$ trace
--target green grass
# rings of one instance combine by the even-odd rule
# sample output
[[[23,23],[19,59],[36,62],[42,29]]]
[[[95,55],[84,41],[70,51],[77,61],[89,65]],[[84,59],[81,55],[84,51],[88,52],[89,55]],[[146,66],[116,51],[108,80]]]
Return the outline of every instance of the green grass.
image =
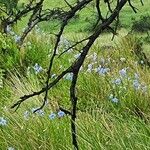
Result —
[[[71,32],[79,33],[80,32],[88,32],[92,30],[92,24],[94,24],[97,14],[95,7],[95,2],[92,2],[84,9],[80,11],[80,15],[79,16],[77,12],[77,17],[73,19],[69,22],[69,26],[65,29],[66,33]],[[141,5],[140,0],[134,0],[134,5],[137,9],[137,13],[134,13],[130,6],[129,5],[125,6],[120,15],[120,20],[122,29],[123,28],[127,28],[129,31],[134,21],[135,20],[139,20],[141,16],[145,16],[150,15],[149,9],[150,1],[148,0],[144,0],[144,6]],[[56,20],[55,20],[48,22],[40,23],[40,27],[46,32],[51,33],[56,32],[58,28],[58,21]],[[61,3],[61,7],[68,9],[67,6],[64,1],[59,2],[61,1],[57,0],[58,1],[51,0],[53,1],[46,0],[44,4],[44,6],[47,10],[47,8],[52,9],[56,7],[60,6],[59,4]],[[20,32],[24,28],[27,21],[27,18],[26,18],[18,22],[17,28]],[[103,2],[102,5],[102,11],[104,16],[106,16],[107,13],[106,6]],[[75,0],[71,0],[70,3],[73,3],[74,1]],[[19,2],[24,2],[27,0],[23,0]]]
[[[87,8],[83,9],[80,13],[80,14],[77,19],[72,20],[69,24],[70,24],[68,28],[67,26],[66,32],[77,32],[75,33],[82,32],[89,32],[90,29],[91,31],[91,23],[92,25],[95,21],[96,17],[96,13],[97,13],[95,8],[94,7],[94,2],[92,2]],[[142,16],[150,15],[149,10],[150,1],[149,0],[145,0],[144,2],[144,6],[141,5],[140,1],[134,0],[135,7],[137,8],[137,13],[134,13],[132,9],[127,5],[122,11],[120,15],[120,20],[122,28],[128,28],[130,31],[133,21],[135,20],[139,20],[141,15]],[[51,32],[51,26],[53,26],[53,23],[49,23],[43,24],[42,22],[41,28],[42,26],[44,30],[47,31]],[[51,9],[52,8],[60,5],[55,2],[51,2],[47,1],[45,3],[46,5],[46,9],[49,5]],[[104,16],[106,16],[107,12],[106,7],[102,2],[102,11]],[[67,7],[66,6],[63,2],[61,6]]]
[[[139,14],[130,13],[133,11],[127,6],[121,14],[121,22],[125,28],[120,29],[117,37],[111,42],[112,35],[105,33],[100,36],[90,50],[79,76],[77,84],[77,94],[78,98],[77,113],[77,134],[80,150],[123,150],[127,149],[132,150],[150,150],[150,105],[149,101],[150,93],[150,71],[148,67],[140,62],[142,59],[137,57],[133,52],[137,50],[139,44],[142,40],[140,38],[141,34],[127,35],[132,22],[131,18],[138,18],[143,15],[148,13],[149,0],[145,1],[145,5],[141,8],[139,2],[135,3],[139,9]],[[10,51],[12,48],[14,53],[20,60],[15,62],[14,55],[8,53],[8,57],[15,63],[11,69],[7,69],[0,67],[0,116],[7,120],[7,126],[0,125],[0,150],[4,150],[9,147],[13,147],[17,150],[71,150],[72,146],[71,142],[70,117],[67,115],[61,118],[49,119],[49,115],[53,112],[57,113],[60,105],[70,110],[69,87],[71,82],[64,78],[54,87],[49,91],[48,102],[43,110],[46,113],[42,116],[32,113],[31,109],[39,107],[42,104],[44,95],[37,96],[28,100],[21,105],[17,112],[10,108],[19,98],[19,97],[41,89],[45,83],[46,77],[46,72],[49,62],[51,51],[55,41],[54,36],[48,33],[52,31],[56,31],[57,22],[52,24],[48,22],[40,24],[41,29],[38,33],[36,29],[30,33],[26,40],[24,45],[21,49],[19,55],[15,43],[10,44]],[[93,13],[93,6],[91,5],[83,11],[79,17],[71,21],[70,26],[66,29],[57,54],[60,54],[68,44],[65,43],[66,39],[69,43],[87,36],[88,34],[86,27],[91,23],[91,16]],[[75,59],[74,55],[78,54],[84,44],[80,44],[71,52],[55,58],[55,65],[52,69],[52,73],[57,75],[67,68]],[[99,65],[111,69],[106,75],[99,75],[95,70]],[[36,62],[44,69],[41,73],[36,74],[33,68]],[[139,75],[138,81],[140,84],[140,88],[136,90],[133,84],[136,79],[135,72]],[[128,68],[126,77],[120,77],[119,71],[124,68]],[[54,7],[60,2],[46,1],[45,7],[49,6]],[[142,48],[149,57],[149,45],[144,42]],[[112,93],[119,100],[116,104],[109,98]],[[26,20],[19,23],[19,26],[17,30],[21,30],[25,24]],[[113,81],[118,78],[122,80],[119,85],[115,85]],[[89,63],[93,65],[91,72],[87,71]],[[2,65],[10,64],[0,59]],[[29,115],[26,119],[23,114],[28,111]],[[96,52],[97,57],[94,61],[93,56]],[[122,57],[125,61],[120,61]],[[53,28],[51,31],[51,24]],[[4,42],[6,39],[2,39]]]
[[[134,37],[130,38],[116,39],[115,43],[111,49],[107,49],[107,45],[103,44],[100,42],[108,40],[109,35],[105,35],[98,39],[91,49],[81,71],[78,81],[77,91],[78,101],[77,126],[77,133],[80,149],[84,150],[88,149],[95,150],[104,149],[108,150],[119,149],[131,149],[148,150],[150,147],[149,141],[150,129],[149,117],[150,113],[149,98],[150,95],[149,90],[150,81],[149,74],[149,69],[137,63],[138,59],[131,51],[132,51],[137,43]],[[49,90],[48,103],[44,109],[45,113],[42,117],[32,113],[30,109],[39,107],[41,104],[43,99],[43,95],[33,98],[22,104],[17,112],[13,112],[9,107],[18,100],[20,96],[30,93],[30,92],[39,90],[42,86],[45,79],[44,75],[46,74],[45,70],[37,75],[31,69],[27,76],[25,77],[16,71],[10,73],[4,83],[4,87],[0,89],[1,91],[1,112],[0,116],[3,116],[9,123],[5,126],[0,126],[0,141],[1,149],[5,149],[10,146],[14,147],[16,149],[31,150],[38,149],[45,150],[50,149],[54,150],[59,149],[61,150],[72,149],[70,133],[70,117],[66,116],[62,118],[57,118],[51,121],[48,116],[52,112],[57,112],[59,104],[70,109],[69,90],[70,81],[64,79],[50,91]],[[52,72],[57,74],[69,66],[69,59],[74,60],[73,56],[79,52],[75,51],[72,53],[68,53],[60,58],[55,60],[56,64]],[[105,67],[110,67],[110,71],[106,76],[98,75],[93,69],[91,73],[87,72],[88,64],[96,62],[93,66],[94,68],[103,63],[102,59],[106,60]],[[28,38],[29,42],[31,40],[33,45],[36,45],[37,51],[32,50],[35,46],[31,47],[31,57],[33,54],[33,60],[35,54],[38,50],[45,57],[45,51],[40,51],[42,43],[38,42],[46,38],[42,35],[37,36],[34,32]],[[146,93],[141,90],[135,90],[133,87],[134,73],[138,73],[140,77],[139,82],[147,86],[147,91]],[[126,67],[130,67],[127,71],[127,78],[122,79],[122,84],[118,86],[111,83],[114,79],[119,78],[119,70]],[[119,103],[114,103],[108,98],[113,92],[119,100]],[[47,65],[44,66],[44,62],[48,65],[48,55],[45,60],[40,58],[41,64],[43,63],[42,67],[46,69]],[[73,37],[68,34],[67,38],[73,39],[82,37],[85,34],[80,34]],[[24,113],[27,110],[30,114],[27,121],[24,117]],[[94,62],[92,56],[95,51],[98,55],[98,57]],[[119,58],[125,58],[126,62],[121,62]],[[105,50],[103,46],[106,46]],[[62,49],[60,46],[60,52]],[[82,46],[81,44],[78,49]]]

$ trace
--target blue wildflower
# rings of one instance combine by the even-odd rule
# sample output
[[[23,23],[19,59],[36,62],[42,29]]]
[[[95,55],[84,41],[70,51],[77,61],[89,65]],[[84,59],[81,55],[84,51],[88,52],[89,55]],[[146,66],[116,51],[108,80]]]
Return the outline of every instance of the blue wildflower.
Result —
[[[8,33],[12,32],[11,31],[11,27],[8,25],[7,24],[6,31]]]
[[[19,43],[21,39],[21,37],[17,35],[15,35],[14,38],[16,43]]]
[[[93,68],[93,64],[88,64],[88,68],[87,71],[90,72],[91,72]]]
[[[97,57],[97,53],[94,52],[93,55],[93,61],[96,61]]]
[[[73,73],[69,73],[67,74],[65,75],[67,76],[64,76],[65,79],[70,80],[72,81],[73,75]]]
[[[24,119],[27,120],[29,119],[29,115],[30,115],[29,111],[25,111],[24,114]]]
[[[43,69],[41,66],[36,63],[34,67],[33,67],[35,71],[36,74],[42,71]]]
[[[36,112],[39,116],[42,116],[46,113],[41,109]]]
[[[40,110],[37,110],[38,108],[33,108],[31,109],[32,113],[34,113],[34,111],[36,111],[35,113],[36,113],[37,115],[42,116],[46,113],[41,109]],[[37,110],[37,111],[36,110]]]
[[[121,84],[121,80],[122,79],[118,78],[112,81],[114,82],[111,82],[117,85],[120,85]]]
[[[56,116],[56,114],[55,113],[51,113],[49,116],[49,119],[53,120]]]
[[[122,68],[124,69],[119,70],[119,73],[121,77],[125,77],[127,74],[127,70],[126,72],[127,68]]]
[[[0,117],[0,126],[6,126],[7,124],[7,120],[2,117]]]
[[[139,79],[139,74],[135,73],[134,74],[135,79]]]
[[[64,112],[60,110],[57,114],[58,114],[58,117],[62,117],[66,114]]]
[[[110,93],[109,99],[114,103],[118,103],[119,101],[119,99],[113,96],[115,95],[111,94]]]
[[[138,80],[136,79],[137,80],[133,80],[133,86],[136,90],[141,88],[139,87],[141,86]]]
[[[115,97],[111,99],[112,102],[117,103],[120,101]]]
[[[101,75],[104,75],[110,71],[110,69],[109,68],[105,68],[100,66],[100,67],[97,68],[97,72]]]

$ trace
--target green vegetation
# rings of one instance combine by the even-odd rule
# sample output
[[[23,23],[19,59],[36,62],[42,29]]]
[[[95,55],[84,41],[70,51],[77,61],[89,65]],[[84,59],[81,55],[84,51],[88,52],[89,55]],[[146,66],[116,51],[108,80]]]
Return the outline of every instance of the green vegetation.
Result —
[[[78,103],[77,120],[77,133],[80,150],[123,150],[127,149],[132,150],[150,150],[150,70],[147,62],[149,58],[150,54],[148,50],[150,47],[145,40],[147,36],[146,33],[135,33],[127,34],[135,22],[133,18],[140,20],[141,16],[150,16],[149,7],[149,0],[145,1],[145,6],[139,7],[140,3],[136,3],[139,10],[138,14],[133,14],[131,8],[126,7],[120,17],[121,27],[118,36],[111,42],[112,35],[105,33],[98,39],[92,47],[82,68],[79,76],[77,88]],[[16,150],[71,150],[70,119],[69,115],[59,116],[59,111],[58,104],[69,109],[70,103],[68,90],[70,85],[71,73],[66,76],[49,92],[48,101],[43,110],[33,114],[34,109],[40,106],[43,100],[43,95],[29,99],[21,105],[18,111],[16,112],[10,108],[20,97],[33,91],[37,91],[41,89],[45,83],[46,72],[49,62],[52,47],[54,44],[54,36],[50,34],[51,30],[51,25],[55,26],[57,23],[42,23],[32,31],[19,51],[15,39],[4,34],[0,33],[0,123],[0,150],[4,150],[12,147]],[[82,21],[82,16],[78,16],[71,21],[70,25],[65,32],[65,37],[62,37],[58,52],[59,55],[75,38],[79,40],[87,34],[87,25],[91,23],[93,18],[91,15],[95,13],[92,10],[92,5],[81,14],[89,13],[89,17]],[[82,43],[77,48],[55,59],[56,64],[52,71],[51,81],[62,71],[66,69],[80,54],[80,50]],[[45,5],[54,7],[58,4],[53,1],[47,1]],[[21,31],[26,21],[21,21],[19,27],[16,31]],[[142,52],[146,53],[147,58],[143,57]],[[54,26],[53,32],[58,28]],[[52,117],[53,112],[57,116]],[[140,56],[135,53],[141,52]],[[139,26],[141,26],[138,20]]]

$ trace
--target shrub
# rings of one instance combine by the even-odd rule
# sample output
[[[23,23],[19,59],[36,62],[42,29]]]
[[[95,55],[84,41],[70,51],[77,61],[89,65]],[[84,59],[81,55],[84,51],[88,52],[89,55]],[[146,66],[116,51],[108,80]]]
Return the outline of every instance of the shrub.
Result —
[[[148,16],[141,16],[139,20],[135,20],[133,23],[132,28],[131,26],[132,31],[141,32],[148,32],[150,29],[150,15],[146,15]]]
[[[1,42],[0,47],[0,67],[4,69],[5,70],[12,70],[14,68],[18,68],[20,63],[20,57],[19,50],[16,43],[14,41],[14,39],[13,39],[7,35],[0,33],[0,44]]]

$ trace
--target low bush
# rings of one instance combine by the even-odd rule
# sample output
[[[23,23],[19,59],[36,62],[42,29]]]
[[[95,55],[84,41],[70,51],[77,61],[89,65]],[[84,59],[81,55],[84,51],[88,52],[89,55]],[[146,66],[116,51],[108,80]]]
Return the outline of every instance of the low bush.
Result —
[[[131,29],[133,30],[131,31],[142,32],[148,32],[150,29],[150,15],[146,15],[148,16],[141,16],[139,20],[135,20],[132,25]]]

